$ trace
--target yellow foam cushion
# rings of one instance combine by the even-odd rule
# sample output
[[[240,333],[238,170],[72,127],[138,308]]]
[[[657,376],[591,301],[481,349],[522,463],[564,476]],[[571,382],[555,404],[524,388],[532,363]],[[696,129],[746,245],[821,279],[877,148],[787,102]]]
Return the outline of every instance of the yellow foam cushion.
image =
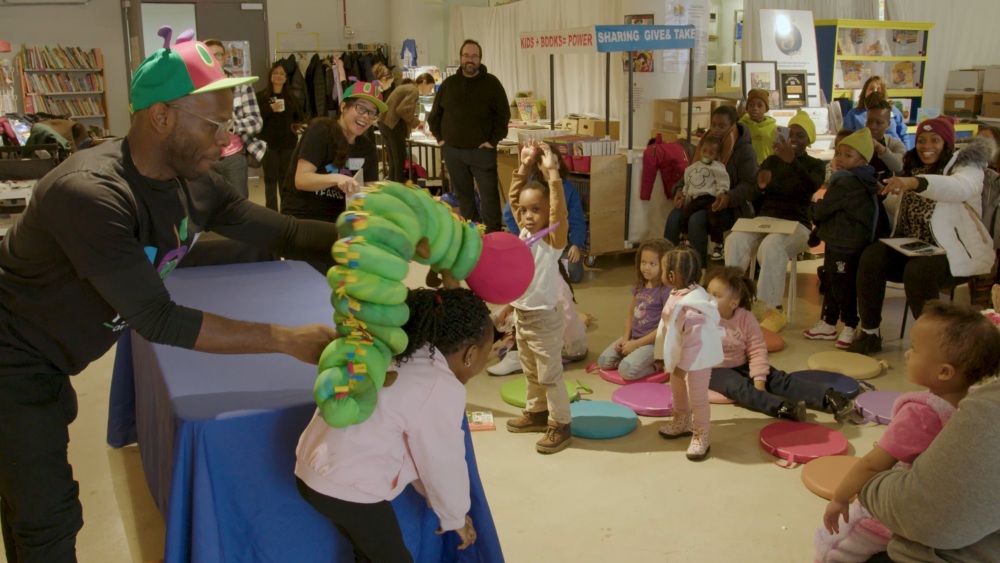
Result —
[[[881,374],[883,368],[888,366],[876,359],[860,354],[842,351],[817,352],[809,357],[807,362],[809,369],[828,371],[845,375],[858,380],[863,380],[873,378]]]
[[[805,465],[801,474],[801,479],[808,490],[821,497],[828,500],[832,499],[834,492],[841,481],[860,459],[854,456],[843,455],[820,457]]]
[[[762,327],[761,329],[764,337],[766,348],[769,353],[777,352],[783,349],[784,345],[784,340],[780,335],[768,329]]]

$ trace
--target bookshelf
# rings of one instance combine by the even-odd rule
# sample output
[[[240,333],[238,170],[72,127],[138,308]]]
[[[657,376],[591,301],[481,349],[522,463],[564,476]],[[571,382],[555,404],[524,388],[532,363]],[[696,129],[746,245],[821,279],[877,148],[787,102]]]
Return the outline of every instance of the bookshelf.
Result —
[[[80,47],[46,46],[34,46],[22,45],[17,61],[20,70],[21,88],[25,113],[36,113],[41,112],[58,115],[67,115],[91,129],[96,129],[98,134],[105,135],[110,130],[103,57],[100,49],[86,50]]]
[[[886,85],[886,96],[900,108],[912,129],[915,125],[917,112],[922,103],[929,34],[935,23],[916,22],[854,20],[824,20],[815,22],[821,87],[827,99],[840,101],[844,113],[855,105],[864,82],[871,76],[881,76]]]

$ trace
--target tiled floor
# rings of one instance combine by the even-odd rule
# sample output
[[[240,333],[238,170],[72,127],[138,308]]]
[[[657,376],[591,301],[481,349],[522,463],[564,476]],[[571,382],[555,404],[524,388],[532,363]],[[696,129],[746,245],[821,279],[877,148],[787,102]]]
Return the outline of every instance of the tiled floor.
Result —
[[[685,460],[686,440],[664,441],[657,436],[658,419],[641,418],[641,426],[627,437],[605,441],[576,439],[570,449],[553,456],[542,456],[533,451],[538,435],[510,434],[501,428],[517,411],[500,400],[499,387],[514,376],[490,377],[483,373],[468,384],[470,410],[493,410],[500,431],[475,433],[474,438],[479,467],[508,562],[703,561],[803,561],[811,559],[812,534],[820,523],[824,502],[805,489],[800,480],[801,469],[781,469],[759,448],[757,434],[772,419],[736,406],[712,407],[712,457],[698,464]],[[80,399],[80,416],[71,428],[70,458],[79,480],[86,524],[78,539],[79,560],[84,563],[120,563],[162,559],[164,525],[146,487],[136,447],[112,451],[104,443],[112,351],[73,380]],[[582,371],[620,331],[629,301],[629,286],[633,280],[633,254],[601,257],[576,290],[580,310],[595,315],[596,321],[589,334],[591,352],[587,361],[570,365],[564,377],[593,387],[592,399],[609,400],[615,386]],[[806,341],[800,333],[816,321],[820,303],[815,273],[818,260],[799,263],[797,308],[783,334],[787,348],[771,356],[772,365],[790,371],[805,368],[807,356],[817,351],[833,349],[829,341]],[[903,374],[903,351],[908,342],[890,339],[897,334],[903,302],[900,291],[888,290],[884,330],[889,337],[880,356],[891,368],[872,382],[880,389],[914,390]],[[865,454],[885,427],[839,427],[851,442],[851,453]],[[830,414],[810,412],[812,421],[835,426]],[[263,200],[259,184],[254,182],[252,198]]]

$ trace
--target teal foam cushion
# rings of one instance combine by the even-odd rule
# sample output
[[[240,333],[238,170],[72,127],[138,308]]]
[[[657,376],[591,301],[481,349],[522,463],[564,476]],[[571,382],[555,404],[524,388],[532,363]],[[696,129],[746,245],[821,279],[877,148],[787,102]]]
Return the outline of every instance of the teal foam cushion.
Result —
[[[631,432],[638,424],[638,418],[635,412],[623,405],[604,401],[582,401],[571,404],[572,423],[571,428],[573,436],[594,439],[608,439],[623,436]]]

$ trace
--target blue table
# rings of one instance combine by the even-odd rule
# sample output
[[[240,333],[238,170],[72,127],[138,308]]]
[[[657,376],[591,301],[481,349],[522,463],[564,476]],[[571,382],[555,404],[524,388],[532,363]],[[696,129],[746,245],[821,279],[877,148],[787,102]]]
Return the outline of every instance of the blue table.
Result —
[[[119,343],[111,388],[108,443],[116,448],[138,441],[145,474],[154,499],[166,521],[166,562],[354,561],[350,547],[332,525],[301,499],[296,490],[293,472],[297,439],[313,414],[312,388],[317,368],[280,354],[240,355],[214,355],[150,343],[136,334],[125,334]],[[294,325],[331,321],[330,291],[324,278],[304,262],[280,261],[175,270],[165,283],[176,302],[236,319]],[[459,553],[457,534],[436,535],[437,518],[412,486],[393,502],[407,545],[417,561],[504,561],[500,545],[478,473],[471,438],[466,425],[466,452],[472,486],[472,516],[477,530],[478,543]]]

